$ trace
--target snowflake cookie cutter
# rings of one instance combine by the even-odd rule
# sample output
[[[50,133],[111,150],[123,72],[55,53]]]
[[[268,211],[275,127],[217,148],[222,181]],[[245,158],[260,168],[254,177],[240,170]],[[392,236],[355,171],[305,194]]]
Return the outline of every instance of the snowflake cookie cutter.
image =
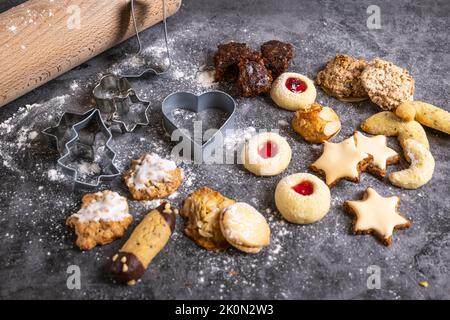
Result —
[[[126,78],[116,76],[112,74],[107,74],[101,78],[99,82],[94,88],[92,93],[96,102],[97,107],[106,118],[107,122],[118,124],[122,130],[129,133],[133,131],[138,126],[145,126],[149,124],[147,112],[150,107],[150,102],[139,98],[129,82]]]
[[[120,174],[119,169],[115,166],[114,162],[116,154],[109,144],[112,138],[112,134],[105,124],[98,109],[94,109],[82,114],[66,113],[61,117],[57,126],[48,128],[43,130],[43,134],[50,138],[50,146],[57,150],[60,155],[57,162],[63,173],[73,177],[74,184],[74,188],[93,189],[99,186],[102,182],[111,180]],[[90,176],[90,180],[84,179],[84,176]],[[93,168],[93,172],[89,172],[89,168]]]
[[[171,94],[164,99],[162,103],[163,124],[168,134],[171,135],[176,131],[183,141],[189,141],[191,148],[191,153],[189,156],[183,155],[184,158],[192,158],[196,163],[201,163],[211,151],[211,149],[223,146],[223,139],[217,139],[220,133],[222,138],[226,135],[226,130],[234,128],[236,105],[235,100],[229,95],[221,91],[210,91],[200,95],[196,95],[188,92],[176,92]],[[226,113],[227,117],[220,127],[216,128],[216,132],[209,137],[204,142],[203,136],[197,139],[195,135],[193,140],[190,134],[183,129],[178,127],[173,118],[173,112],[178,109],[182,109],[191,111],[197,114],[208,109],[218,109]]]

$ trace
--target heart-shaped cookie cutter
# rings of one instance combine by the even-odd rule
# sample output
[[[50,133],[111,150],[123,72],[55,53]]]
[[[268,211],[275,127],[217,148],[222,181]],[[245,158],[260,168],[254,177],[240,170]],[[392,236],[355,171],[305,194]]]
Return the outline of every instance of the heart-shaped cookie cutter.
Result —
[[[205,152],[209,152],[209,147],[217,147],[216,143],[216,137],[219,132],[225,137],[225,131],[234,127],[236,104],[235,100],[229,95],[221,91],[211,91],[198,95],[187,92],[176,92],[171,94],[164,99],[162,103],[163,125],[170,136],[175,130],[183,139],[183,141],[190,141],[191,145],[191,156],[182,155],[184,157],[192,159],[196,162],[201,163],[205,157]],[[177,127],[173,119],[173,110],[182,109],[198,113],[208,109],[218,109],[227,113],[228,117],[215,134],[210,137],[207,141],[203,141],[203,136],[199,141],[194,134],[194,139],[182,128]]]
[[[117,124],[126,132],[132,132],[139,125],[144,126],[149,124],[147,113],[150,106],[150,102],[140,99],[137,95],[129,82],[126,78],[116,76],[112,74],[107,74],[101,78],[99,82],[94,88],[92,92],[98,108],[105,117],[108,122]]]
[[[83,114],[70,113],[66,112],[60,119],[57,125],[46,129],[41,132],[49,138],[50,146],[58,151],[60,155],[57,161],[58,165],[64,173],[73,177],[75,188],[89,189],[96,188],[101,182],[111,180],[120,174],[120,172],[114,163],[116,154],[109,144],[112,138],[112,134],[106,126],[98,109],[93,109]],[[85,161],[87,163],[97,163],[100,173],[96,177],[93,184],[78,178],[82,175],[79,168],[74,168],[70,164],[77,161]]]

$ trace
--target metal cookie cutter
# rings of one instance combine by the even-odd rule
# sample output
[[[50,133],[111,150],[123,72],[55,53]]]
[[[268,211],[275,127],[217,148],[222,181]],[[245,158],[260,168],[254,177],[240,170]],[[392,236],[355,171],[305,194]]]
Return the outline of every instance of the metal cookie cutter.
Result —
[[[142,53],[142,43],[140,37],[136,19],[135,8],[135,0],[131,0],[131,14],[137,40],[138,44],[138,50],[134,56],[143,61],[144,69],[140,70],[140,67],[136,67],[130,68],[122,73],[118,74],[122,77],[129,78],[138,78],[149,72],[156,75],[160,75],[166,73],[171,67],[172,62],[171,59],[169,46],[168,42],[167,21],[167,0],[161,0],[163,4],[163,20],[164,38],[166,50],[166,54],[168,61],[168,65],[164,68],[160,68],[150,67],[151,64]]]
[[[163,123],[166,130],[171,136],[176,129],[178,135],[185,141],[189,142],[191,146],[191,154],[187,156],[183,154],[183,157],[194,159],[195,162],[202,162],[209,153],[211,148],[220,147],[224,140],[216,139],[219,132],[224,136],[226,130],[234,127],[235,114],[236,104],[233,98],[229,95],[220,91],[209,91],[198,96],[188,92],[176,92],[171,94],[164,99],[162,103]],[[216,132],[204,140],[203,134],[199,137],[195,135],[195,127],[194,130],[194,138],[185,130],[177,126],[175,122],[173,112],[178,109],[191,111],[198,114],[208,109],[218,109],[226,113],[227,118]]]
[[[91,189],[96,187],[103,181],[109,181],[121,173],[114,164],[115,153],[109,145],[112,135],[104,123],[99,110],[95,108],[82,115],[69,113],[63,115],[57,126],[45,129],[43,133],[52,139],[54,145],[59,152],[60,156],[57,163],[66,174],[73,176],[74,180],[74,184],[76,188],[86,188]],[[86,180],[89,176],[90,180]]]
[[[110,74],[109,74],[102,77],[100,81],[93,90],[93,95],[95,99],[96,103],[102,114],[106,115],[106,120],[109,122],[118,124],[124,131],[131,132],[135,129],[137,125],[149,125],[149,120],[147,115],[147,111],[150,106],[150,102],[140,99],[132,88],[131,85],[127,79]]]

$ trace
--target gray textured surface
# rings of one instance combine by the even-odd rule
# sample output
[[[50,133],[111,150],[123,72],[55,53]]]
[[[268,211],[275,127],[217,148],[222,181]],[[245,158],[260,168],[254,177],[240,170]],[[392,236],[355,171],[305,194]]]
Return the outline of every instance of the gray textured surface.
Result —
[[[237,165],[185,166],[187,181],[172,200],[178,203],[195,188],[206,185],[219,190],[227,196],[251,203],[269,218],[272,230],[272,245],[257,255],[245,255],[233,250],[223,253],[212,253],[201,249],[182,234],[182,219],[178,220],[175,234],[164,250],[150,266],[140,284],[134,287],[112,285],[102,272],[108,258],[120,247],[124,240],[83,253],[73,246],[73,233],[64,226],[65,218],[78,208],[81,194],[72,191],[67,180],[59,177],[51,181],[56,155],[48,152],[41,138],[31,139],[30,133],[54,124],[64,110],[82,111],[89,108],[89,93],[99,75],[108,68],[114,69],[125,51],[130,50],[133,43],[129,42],[105,53],[1,109],[0,166],[0,240],[0,298],[83,298],[145,298],[149,299],[204,298],[336,298],[340,299],[367,298],[375,299],[450,298],[450,211],[448,175],[450,141],[447,135],[427,129],[432,152],[437,163],[433,180],[419,190],[400,190],[365,173],[360,184],[344,182],[332,189],[332,209],[322,221],[310,226],[286,224],[275,211],[273,196],[275,186],[280,177],[260,178],[251,175]],[[255,48],[265,40],[276,39],[292,42],[296,47],[295,60],[290,69],[313,77],[325,62],[338,51],[368,58],[379,56],[409,69],[416,81],[416,98],[448,109],[450,81],[449,28],[450,1],[377,1],[381,8],[382,29],[370,31],[366,26],[366,9],[373,1],[228,1],[185,1],[179,13],[168,21],[175,67],[169,74],[157,79],[151,77],[133,82],[141,94],[152,101],[151,126],[138,129],[134,134],[115,137],[119,168],[124,169],[133,158],[145,151],[169,152],[171,145],[160,124],[159,104],[166,95],[175,90],[205,91],[204,82],[197,82],[199,69],[211,63],[211,55],[217,44],[231,40],[247,41]],[[394,243],[387,249],[371,236],[354,236],[349,233],[351,220],[342,209],[343,200],[358,198],[367,186],[372,186],[384,195],[400,195],[401,211],[414,222],[411,229],[394,233]],[[293,147],[293,160],[284,175],[307,170],[308,165],[320,155],[321,147],[305,143],[279,120],[290,122],[292,114],[275,107],[269,98],[238,99],[237,127],[278,128]],[[354,105],[341,103],[319,92],[318,101],[333,107],[342,118],[343,128],[336,141],[349,136],[366,117],[380,110],[369,102]],[[66,286],[66,268],[73,263],[80,266],[82,274],[81,290],[68,290]],[[366,286],[368,265],[378,265],[381,269],[381,290],[368,290]],[[143,33],[147,45],[156,46],[160,30],[158,26]],[[131,208],[137,223],[146,211],[145,205],[132,201]],[[118,178],[112,185],[112,189],[127,194]],[[1,11],[20,2],[8,0],[0,4]],[[430,285],[426,290],[417,284],[426,279]],[[390,138],[389,144],[400,151],[395,139]],[[24,105],[38,103],[26,109]]]

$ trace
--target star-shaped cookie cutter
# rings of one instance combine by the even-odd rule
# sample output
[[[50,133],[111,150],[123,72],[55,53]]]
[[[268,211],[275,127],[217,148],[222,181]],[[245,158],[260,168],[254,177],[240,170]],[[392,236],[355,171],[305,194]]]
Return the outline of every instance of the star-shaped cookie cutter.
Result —
[[[112,138],[112,134],[106,126],[98,109],[93,109],[83,114],[67,113],[63,114],[56,126],[48,128],[42,131],[50,140],[50,146],[57,150],[60,154],[57,163],[64,173],[73,177],[75,188],[91,189],[97,187],[102,182],[111,180],[120,174],[120,172],[114,163],[116,154],[109,144]],[[97,164],[95,168],[100,170],[99,174],[95,175],[93,182],[87,182],[80,178],[83,174],[82,166],[75,167],[70,164],[77,162],[80,164],[89,165]]]
[[[101,78],[99,82],[94,88],[92,92],[98,108],[105,117],[108,122],[118,124],[123,131],[128,132],[132,132],[138,125],[143,126],[148,125],[149,123],[147,112],[150,106],[150,102],[139,98],[127,79],[123,77],[118,77],[112,74],[107,74]]]

